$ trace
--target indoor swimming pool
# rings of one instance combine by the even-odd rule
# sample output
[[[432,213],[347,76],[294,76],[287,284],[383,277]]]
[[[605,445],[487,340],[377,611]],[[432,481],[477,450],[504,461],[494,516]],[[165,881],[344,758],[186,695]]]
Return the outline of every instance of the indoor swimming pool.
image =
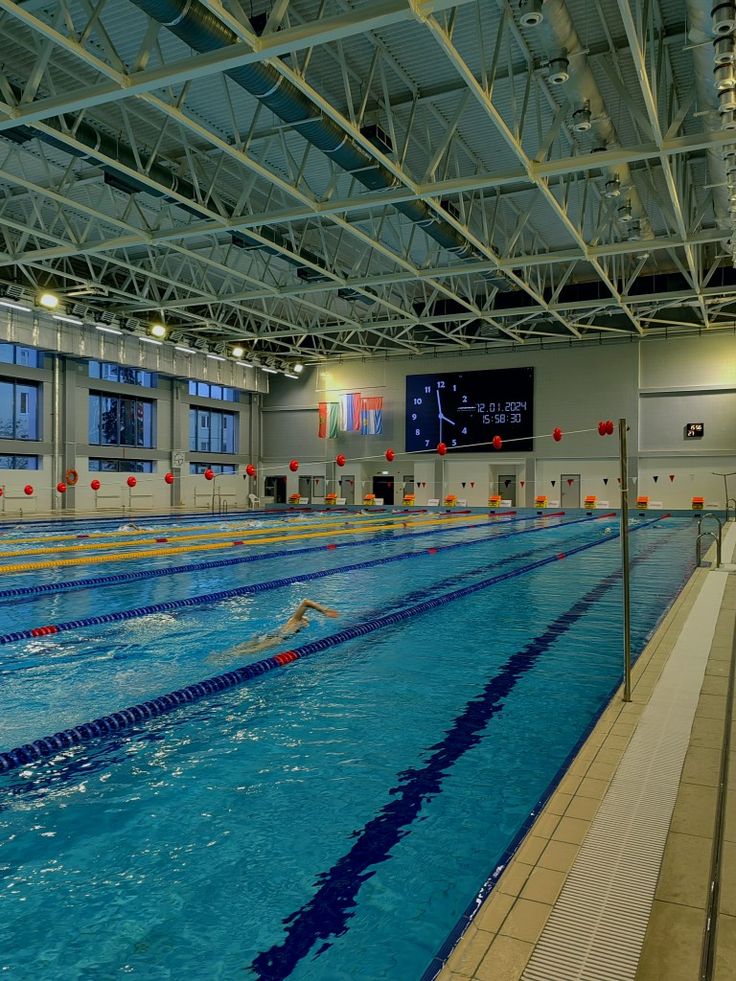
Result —
[[[492,882],[621,679],[621,581],[617,518],[604,514],[497,516],[386,513],[141,520],[142,529],[119,530],[122,522],[31,526],[5,532],[0,559],[0,757],[9,771],[0,776],[0,865],[4,890],[0,966],[7,976],[45,980],[130,976],[151,979],[404,979],[432,977],[444,944]],[[650,515],[632,520],[632,646],[637,655],[693,569],[693,519]],[[257,663],[259,672],[171,711],[168,705],[106,735],[88,738],[35,762],[19,748],[241,668]],[[304,596],[339,610],[338,621],[311,614],[309,627],[287,642],[248,658],[230,649],[285,622]],[[291,648],[297,656],[276,664],[272,655]],[[55,568],[55,557],[79,561]]]

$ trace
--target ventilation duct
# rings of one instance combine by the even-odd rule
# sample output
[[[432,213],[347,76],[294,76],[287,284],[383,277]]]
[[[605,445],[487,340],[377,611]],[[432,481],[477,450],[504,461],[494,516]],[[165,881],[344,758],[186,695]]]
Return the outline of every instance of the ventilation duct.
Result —
[[[317,113],[314,104],[295,86],[268,64],[257,63],[230,69],[225,73],[234,83],[248,92],[280,119],[293,127],[295,131],[369,190],[386,190],[396,186],[397,179],[361,146],[333,122]],[[136,5],[195,51],[205,53],[223,49],[239,42],[238,36],[197,0],[132,0]],[[414,200],[396,203],[395,208],[407,218],[421,227],[439,245],[464,260],[478,260],[487,258],[474,249],[461,233],[423,202]],[[499,277],[506,290],[515,288],[507,279]]]
[[[551,69],[561,61],[560,52],[564,53],[569,74],[567,78],[548,76],[549,80],[558,84],[564,82],[566,95],[571,103],[580,107],[573,117],[573,126],[580,131],[589,130],[595,137],[597,145],[605,148],[618,146],[618,138],[612,122],[605,110],[603,99],[564,0],[544,0],[544,18],[536,32],[544,47]],[[651,232],[641,200],[634,184],[627,164],[618,164],[615,169],[608,168],[607,187],[614,179],[626,188],[633,218],[640,221],[647,237],[651,237]],[[581,115],[587,109],[587,115]]]
[[[718,20],[711,0],[686,0],[687,16],[689,26],[688,41],[693,61],[695,86],[698,104],[706,129],[715,132],[721,129],[724,122],[729,129],[729,117],[721,118],[718,111],[718,97],[714,82],[714,66],[724,66],[733,71],[734,40],[732,35],[721,36],[721,31],[714,31],[714,21]],[[720,149],[707,149],[707,156],[709,177],[708,182],[712,187],[715,215],[718,226],[730,231],[733,238],[735,233],[733,219],[729,217],[728,186],[736,187],[736,164],[733,171],[733,180],[728,175],[728,161],[734,149],[725,148]],[[723,4],[724,9],[734,5]]]

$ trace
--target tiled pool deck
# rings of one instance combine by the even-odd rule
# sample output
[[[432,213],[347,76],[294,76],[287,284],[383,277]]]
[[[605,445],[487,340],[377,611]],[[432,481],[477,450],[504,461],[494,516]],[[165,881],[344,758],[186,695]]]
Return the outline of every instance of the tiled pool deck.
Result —
[[[439,975],[440,981],[514,981],[527,976],[588,980],[582,958],[562,975],[550,964],[549,974],[544,967],[542,934],[627,749],[710,571],[696,570],[633,669],[632,702],[624,703],[618,693],[607,709]],[[722,746],[728,738],[732,752],[727,786],[714,981],[732,981],[736,976],[736,726],[724,733],[729,669],[734,650],[736,614],[736,572],[717,574],[727,578],[707,659],[648,920],[643,920],[643,935],[633,941],[636,951],[641,950],[637,968],[611,970],[610,977],[630,977],[640,981],[699,981],[700,965],[706,916]],[[723,561],[733,563],[734,526],[732,522]],[[612,961],[616,960],[613,947],[629,942],[612,928]],[[572,931],[566,956],[575,957],[575,944],[581,944]]]

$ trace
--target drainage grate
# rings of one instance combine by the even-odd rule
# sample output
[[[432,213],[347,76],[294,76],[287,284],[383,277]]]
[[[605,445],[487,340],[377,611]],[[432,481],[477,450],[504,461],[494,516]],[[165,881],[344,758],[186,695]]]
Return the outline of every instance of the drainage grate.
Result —
[[[523,981],[620,981],[635,978],[693,720],[728,574],[714,571],[708,574],[603,801],[583,843],[560,896],[522,976]]]

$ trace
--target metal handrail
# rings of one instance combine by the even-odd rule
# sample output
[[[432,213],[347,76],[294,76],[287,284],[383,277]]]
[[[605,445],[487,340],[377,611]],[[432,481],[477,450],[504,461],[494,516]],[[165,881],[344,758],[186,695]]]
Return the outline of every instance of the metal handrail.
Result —
[[[717,522],[718,526],[718,540],[719,552],[722,544],[722,521],[718,516],[710,512],[698,516],[698,534],[700,534],[702,529],[702,524],[706,519],[711,518]]]
[[[707,531],[699,533],[696,539],[696,567],[700,567],[702,555],[702,548],[701,544],[703,539],[708,538],[712,538],[716,545],[716,569],[721,565],[721,542],[718,536],[713,532]]]

